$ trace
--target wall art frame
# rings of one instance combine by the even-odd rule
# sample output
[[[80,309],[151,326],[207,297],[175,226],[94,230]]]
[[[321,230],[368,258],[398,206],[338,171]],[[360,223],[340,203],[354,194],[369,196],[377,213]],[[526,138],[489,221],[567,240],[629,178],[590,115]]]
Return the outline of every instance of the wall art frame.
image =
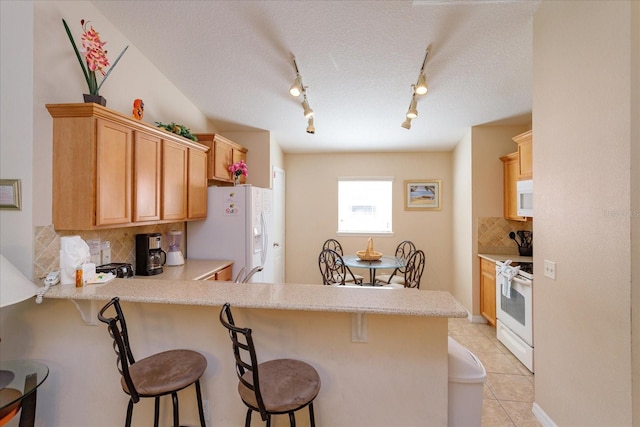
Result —
[[[0,179],[0,209],[5,210],[21,210],[21,183],[20,179]]]
[[[423,179],[419,180],[404,180],[404,210],[410,211],[413,210],[430,210],[437,211],[441,210],[441,180],[437,179]]]

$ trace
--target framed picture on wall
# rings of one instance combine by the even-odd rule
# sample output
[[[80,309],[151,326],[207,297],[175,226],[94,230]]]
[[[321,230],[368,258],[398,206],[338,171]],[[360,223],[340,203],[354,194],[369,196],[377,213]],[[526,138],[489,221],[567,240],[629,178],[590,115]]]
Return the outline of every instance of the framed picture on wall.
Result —
[[[11,210],[21,210],[20,179],[0,179],[0,209]]]
[[[430,179],[432,180],[404,180],[404,210],[440,210],[441,208],[440,196],[441,190],[441,180]]]

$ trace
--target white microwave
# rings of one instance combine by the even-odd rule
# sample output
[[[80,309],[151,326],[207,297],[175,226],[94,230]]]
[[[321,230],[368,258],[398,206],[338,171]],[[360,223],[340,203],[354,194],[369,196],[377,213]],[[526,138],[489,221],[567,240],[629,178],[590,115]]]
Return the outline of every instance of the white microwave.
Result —
[[[517,181],[517,215],[527,217],[533,217],[533,180],[524,180],[520,181]]]

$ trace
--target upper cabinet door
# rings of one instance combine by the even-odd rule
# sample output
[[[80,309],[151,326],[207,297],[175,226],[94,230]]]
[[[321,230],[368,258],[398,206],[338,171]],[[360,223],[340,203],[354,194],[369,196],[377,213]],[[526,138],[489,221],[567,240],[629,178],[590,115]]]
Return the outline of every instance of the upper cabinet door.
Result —
[[[214,143],[214,171],[213,175],[215,179],[227,181],[232,181],[232,178],[228,168],[233,163],[233,146],[226,141],[216,136]]]
[[[163,140],[163,165],[164,177],[163,181],[162,219],[167,220],[183,220],[187,218],[187,188],[188,149],[187,147],[168,140]]]
[[[132,132],[130,128],[104,119],[97,119],[96,158],[96,226],[131,223],[132,218],[131,202],[132,174]]]
[[[161,194],[162,140],[158,137],[139,131],[135,131],[134,142],[134,222],[151,221],[156,221],[161,219]]]
[[[531,130],[512,138],[518,145],[518,180],[525,180],[533,178],[532,161],[532,132]]]
[[[207,217],[207,180],[206,176],[207,160],[207,152],[189,149],[189,166],[188,189],[188,219],[202,219]]]

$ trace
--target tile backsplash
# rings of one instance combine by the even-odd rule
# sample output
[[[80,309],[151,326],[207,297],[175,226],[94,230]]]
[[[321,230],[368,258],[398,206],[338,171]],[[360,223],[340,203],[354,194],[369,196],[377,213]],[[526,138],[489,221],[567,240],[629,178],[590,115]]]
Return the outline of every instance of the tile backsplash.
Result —
[[[478,237],[477,241],[478,247],[478,253],[502,254],[507,255],[518,255],[518,248],[516,242],[509,238],[509,232],[513,231],[524,230],[533,231],[533,221],[513,221],[507,220],[501,217],[487,217],[485,218],[478,218]]]
[[[182,247],[184,252],[184,235],[186,231],[184,222],[146,226],[84,231],[56,231],[52,225],[46,226],[39,226],[34,228],[34,279],[44,278],[46,274],[60,268],[60,238],[64,236],[79,235],[83,240],[96,239],[103,241],[110,241],[111,247],[111,262],[125,262],[135,265],[135,235],[142,233],[163,233],[163,248],[166,252],[168,248],[165,235],[169,231],[178,230],[183,232]]]

